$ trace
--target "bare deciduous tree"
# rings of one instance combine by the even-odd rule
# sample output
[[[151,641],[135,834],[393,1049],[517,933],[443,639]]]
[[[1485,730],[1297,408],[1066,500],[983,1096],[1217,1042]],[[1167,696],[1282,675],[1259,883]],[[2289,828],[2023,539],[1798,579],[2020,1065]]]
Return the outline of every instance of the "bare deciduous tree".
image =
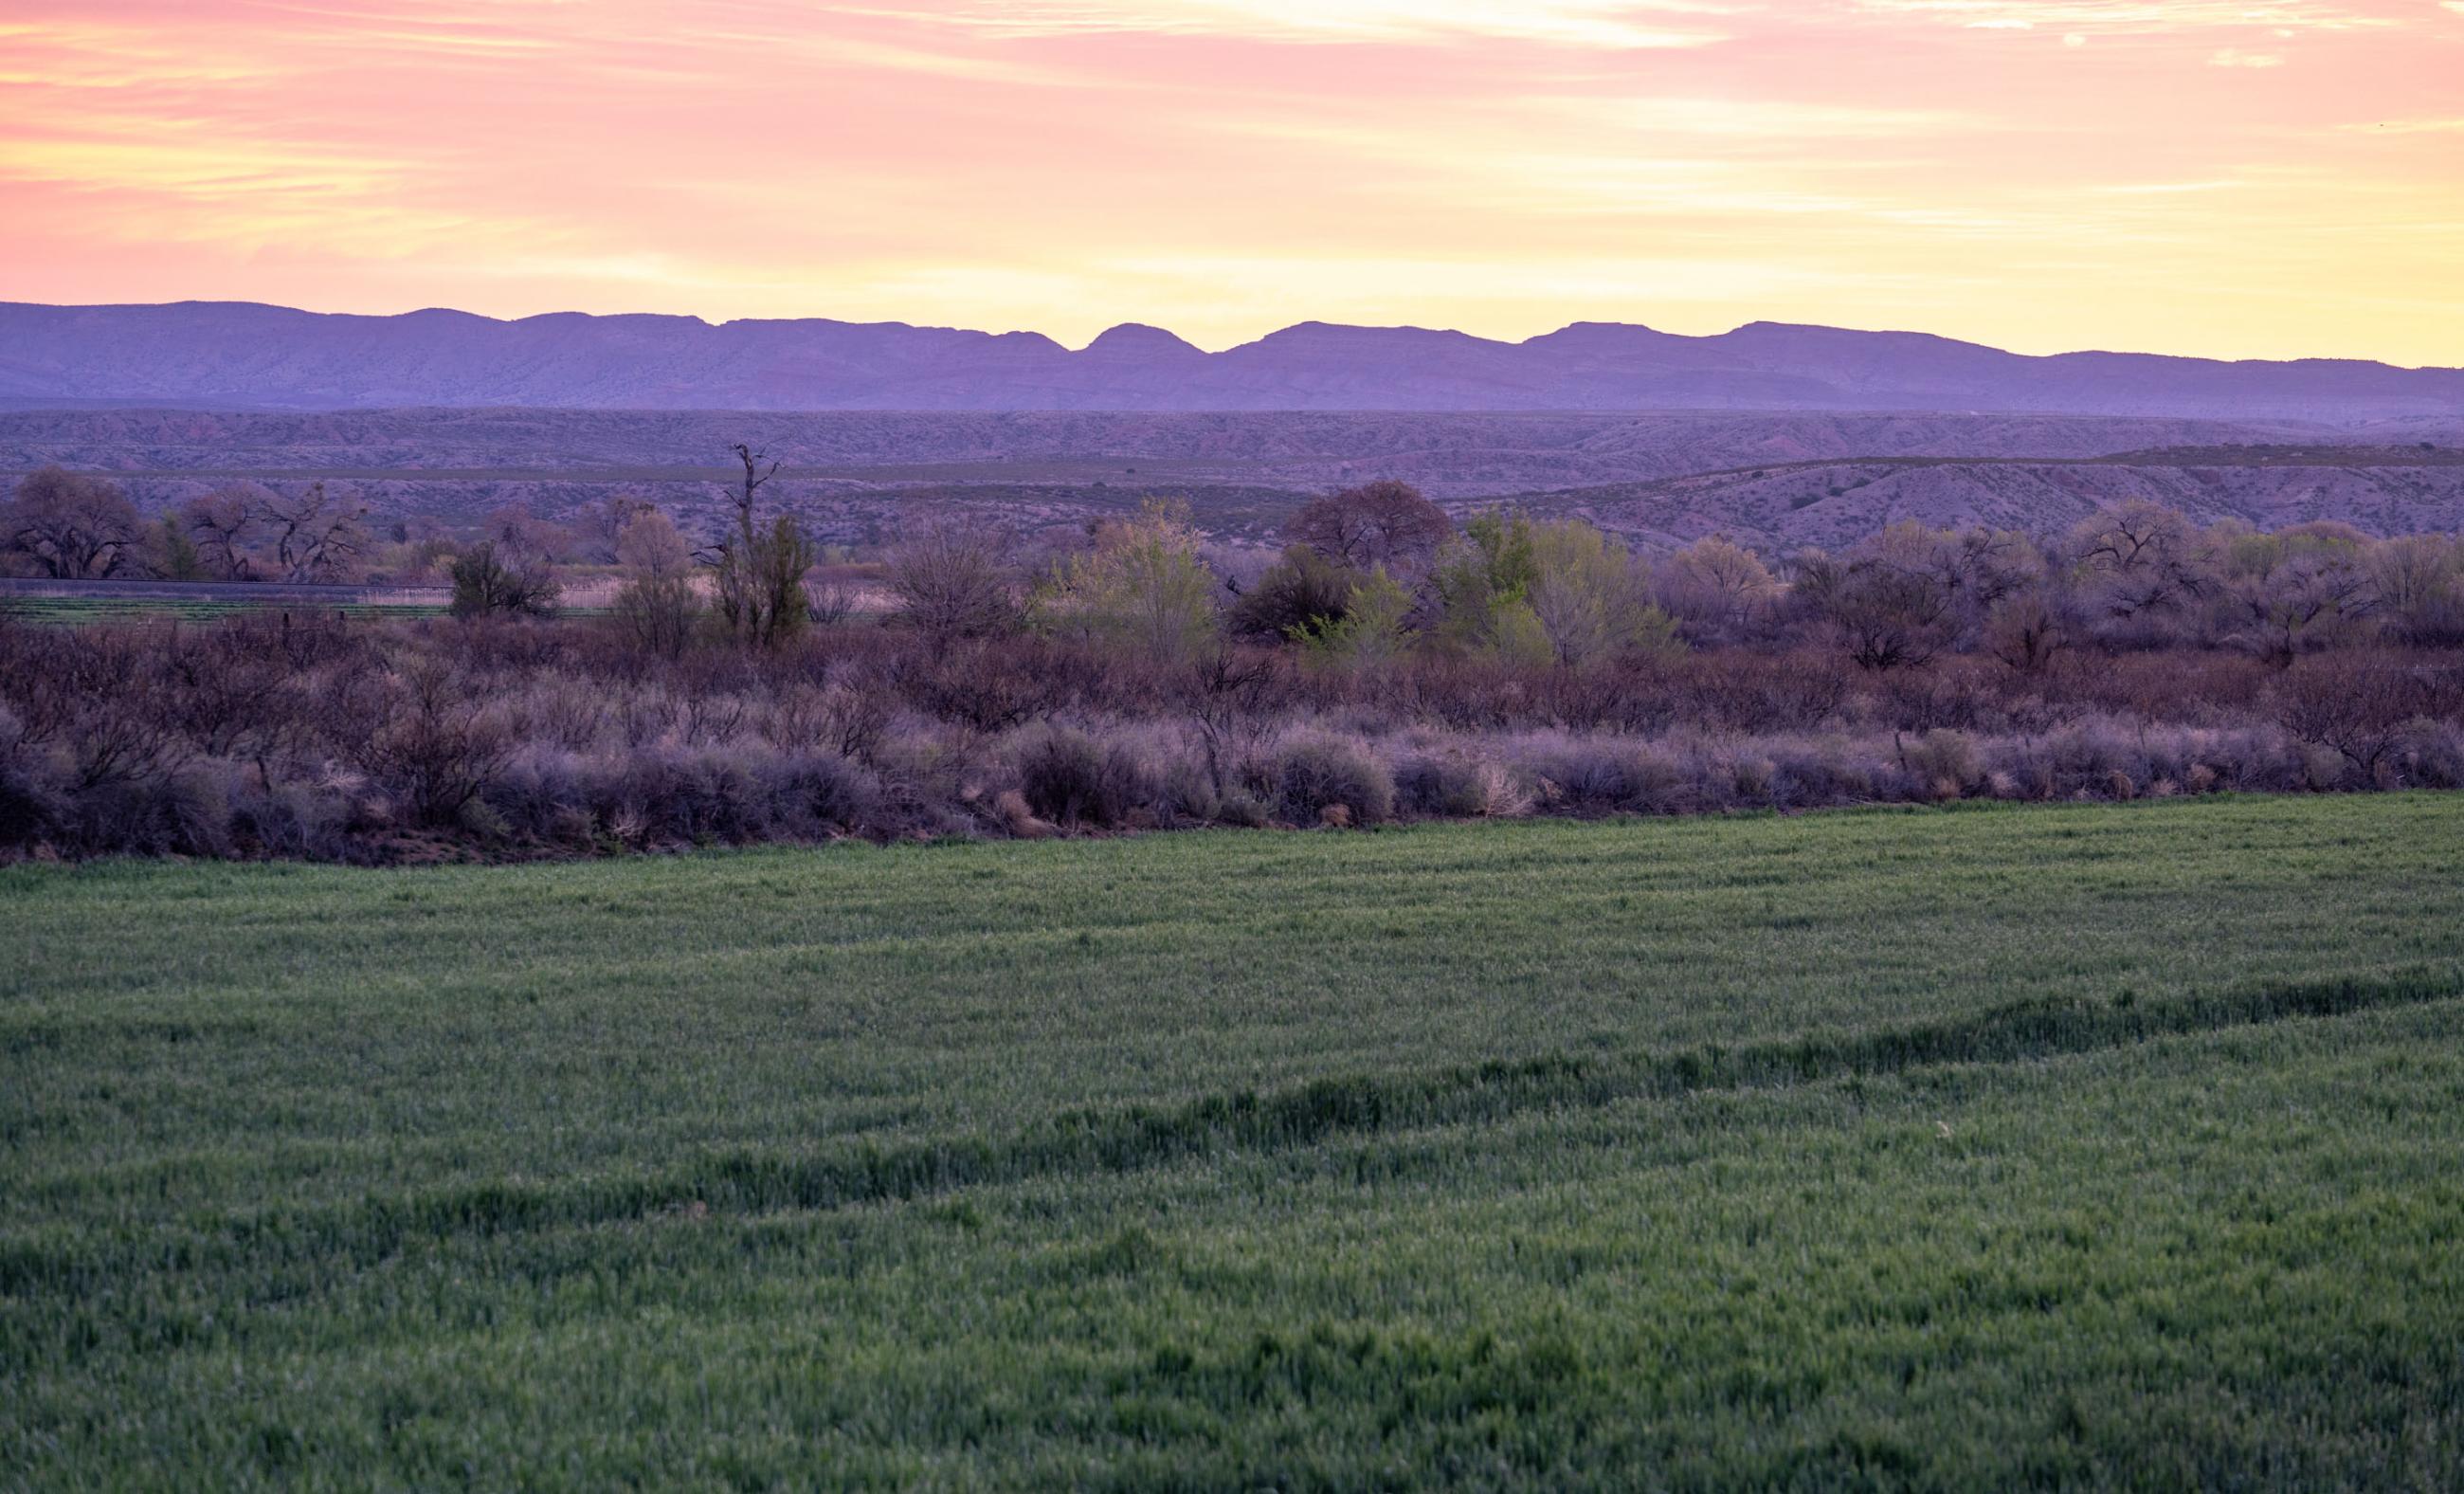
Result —
[[[1740,634],[1779,596],[1780,587],[1760,557],[1721,536],[1708,536],[1669,556],[1659,569],[1656,589],[1663,606],[1695,635],[1724,641]]]
[[[116,485],[103,479],[49,466],[21,479],[11,502],[0,513],[0,540],[9,549],[31,558],[52,578],[91,579],[112,576],[133,562],[143,529],[135,508]]]
[[[1426,575],[1454,528],[1444,512],[1408,483],[1382,479],[1315,500],[1299,510],[1286,525],[1287,540],[1310,547],[1330,560],[1362,573],[1381,566],[1398,577],[1417,579]]]
[[[621,545],[626,530],[644,517],[659,512],[651,502],[635,495],[619,493],[583,507],[572,525],[595,561],[623,563]]]
[[[358,573],[370,540],[364,525],[367,505],[358,500],[335,493],[319,480],[299,494],[289,496],[269,492],[258,507],[274,548],[274,559],[285,580],[297,583],[347,580]]]
[[[618,563],[654,576],[681,575],[692,564],[692,551],[667,514],[649,507],[628,520],[615,538],[613,553]]]
[[[953,640],[1003,631],[1017,615],[1018,606],[998,543],[981,532],[938,523],[916,532],[900,545],[891,557],[888,584],[897,602],[897,616],[944,650]]]
[[[204,564],[216,574],[230,580],[248,580],[253,567],[249,547],[261,521],[263,504],[272,495],[254,483],[223,487],[187,503],[180,514]]]

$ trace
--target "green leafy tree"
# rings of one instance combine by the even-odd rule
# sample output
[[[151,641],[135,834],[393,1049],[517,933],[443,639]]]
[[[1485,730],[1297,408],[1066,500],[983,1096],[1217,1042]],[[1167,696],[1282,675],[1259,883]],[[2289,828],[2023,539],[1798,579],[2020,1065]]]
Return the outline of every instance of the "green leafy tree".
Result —
[[[1221,641],[1221,617],[1215,601],[1216,582],[1199,554],[1199,536],[1191,524],[1187,506],[1150,499],[1135,517],[1100,526],[1092,548],[1067,557],[1033,598],[1032,611],[1043,627],[1110,638],[1162,659],[1193,658]]]
[[[1678,647],[1674,621],[1651,600],[1648,576],[1624,546],[1579,519],[1537,524],[1523,516],[1491,511],[1466,523],[1463,539],[1441,565],[1435,577],[1447,636],[1461,645],[1481,648],[1516,662],[1576,664],[1631,651],[1655,652]]]
[[[147,537],[144,559],[146,568],[154,576],[165,580],[187,582],[205,579],[209,572],[204,557],[177,515],[165,513],[156,522]]]
[[[1414,635],[1408,623],[1416,603],[1412,593],[1380,565],[1352,586],[1340,617],[1320,617],[1293,626],[1288,634],[1317,661],[1344,669],[1369,668],[1399,658],[1409,650]]]
[[[1624,654],[1661,652],[1677,648],[1675,622],[1651,600],[1648,576],[1624,545],[1579,519],[1534,525],[1531,542],[1534,574],[1524,601],[1547,640],[1550,656],[1561,664],[1577,665]]]
[[[1441,613],[1441,633],[1451,641],[1469,647],[1488,647],[1497,640],[1503,617],[1526,601],[1538,570],[1533,549],[1533,527],[1527,517],[1490,509],[1465,522],[1461,539],[1444,553],[1433,577]]]

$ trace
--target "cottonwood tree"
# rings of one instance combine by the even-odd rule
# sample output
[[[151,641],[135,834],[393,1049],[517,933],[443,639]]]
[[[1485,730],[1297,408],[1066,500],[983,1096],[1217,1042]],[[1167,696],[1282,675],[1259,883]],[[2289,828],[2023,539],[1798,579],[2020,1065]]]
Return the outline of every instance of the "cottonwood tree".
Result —
[[[55,464],[21,479],[11,502],[0,513],[0,540],[11,551],[30,558],[55,579],[96,579],[111,576],[133,565],[144,527],[132,502],[108,479],[65,471]]]
[[[691,637],[701,606],[691,575],[692,552],[669,517],[654,508],[634,515],[616,537],[614,551],[619,561],[635,572],[615,597],[614,610],[621,626],[647,651],[671,658],[680,655]]]
[[[1648,575],[1622,544],[1579,519],[1536,524],[1532,541],[1536,573],[1528,592],[1528,604],[1558,664],[1576,665],[1622,654],[1656,653],[1677,647],[1673,620],[1652,601]]]
[[[1186,505],[1149,500],[1134,518],[1099,524],[1090,549],[1067,557],[1050,580],[1037,591],[1033,611],[1046,627],[1115,639],[1154,658],[1179,660],[1194,658],[1219,640],[1221,619],[1214,598],[1216,582],[1199,555],[1199,543]]]
[[[1661,605],[1700,638],[1730,640],[1744,634],[1774,603],[1782,589],[1758,555],[1714,534],[1670,555],[1659,567],[1656,590]]]
[[[817,558],[813,546],[789,515],[781,511],[766,527],[756,523],[757,493],[777,476],[781,462],[743,442],[730,447],[743,467],[741,486],[735,498],[736,524],[715,553],[714,577],[717,613],[736,636],[760,646],[775,647],[801,634],[810,621],[809,603],[803,588],[803,577]]]
[[[635,495],[619,493],[583,507],[572,524],[595,561],[623,563],[621,545],[625,530],[648,515],[659,512],[651,502]]]
[[[1426,576],[1454,528],[1445,512],[1408,483],[1382,479],[1317,499],[1296,511],[1284,530],[1288,543],[1306,546],[1333,562],[1362,574],[1380,567],[1406,582]]]
[[[1996,601],[1989,612],[1982,632],[1985,649],[2005,665],[2021,674],[2036,674],[2048,667],[2058,653],[2069,645],[2071,631],[2065,612],[2041,586],[2016,591]]]
[[[2372,547],[2367,561],[2374,596],[2388,632],[2402,640],[2422,647],[2449,647],[2464,644],[2464,542],[2451,536],[2418,535],[2387,540]]]
[[[1867,670],[1880,671],[1923,665],[1952,642],[1957,633],[1952,593],[1938,573],[1926,569],[1913,569],[1882,556],[1865,555],[1843,561],[1811,552],[1799,559],[1793,596],[1799,606],[1831,628],[1853,662]]]
[[[2151,502],[2136,501],[2101,511],[2074,527],[2067,540],[2070,578],[2089,614],[2101,620],[2109,640],[2158,641],[2202,607],[2220,586],[2215,546],[2184,515]]]
[[[552,563],[568,550],[575,539],[571,530],[539,516],[521,504],[507,504],[489,514],[482,537],[494,544],[503,560],[525,569]]]
[[[253,571],[250,546],[261,522],[263,502],[273,495],[254,483],[221,488],[190,501],[179,512],[203,564],[213,573],[227,580],[247,580]]]
[[[344,581],[357,576],[371,540],[364,525],[366,503],[332,491],[320,480],[296,496],[269,491],[258,504],[262,526],[273,548],[275,562],[286,581],[297,583]]]
[[[613,553],[617,562],[634,569],[653,575],[680,574],[691,569],[692,550],[666,513],[650,507],[629,519],[614,539]]]
[[[2225,614],[2228,637],[2280,664],[2353,627],[2373,610],[2372,569],[2365,560],[2371,541],[2348,524],[2321,521],[2269,533],[2220,527],[2219,544],[2224,573],[2218,610]]]

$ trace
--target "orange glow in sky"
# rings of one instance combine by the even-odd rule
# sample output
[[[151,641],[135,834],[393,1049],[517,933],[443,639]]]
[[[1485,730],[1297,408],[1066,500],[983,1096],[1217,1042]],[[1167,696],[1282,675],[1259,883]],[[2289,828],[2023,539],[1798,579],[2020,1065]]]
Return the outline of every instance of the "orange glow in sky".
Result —
[[[10,0],[0,29],[0,299],[64,302],[246,298],[327,310],[663,311],[722,318],[814,316],[1043,330],[1075,346],[1113,322],[1148,321],[1219,347],[1299,320],[1433,325],[1516,339],[1587,318],[1707,333],[1757,319],[1930,330],[2035,352],[2097,346],[2242,357],[2348,356],[2464,365],[2464,0],[976,0],[937,5],[712,0]]]

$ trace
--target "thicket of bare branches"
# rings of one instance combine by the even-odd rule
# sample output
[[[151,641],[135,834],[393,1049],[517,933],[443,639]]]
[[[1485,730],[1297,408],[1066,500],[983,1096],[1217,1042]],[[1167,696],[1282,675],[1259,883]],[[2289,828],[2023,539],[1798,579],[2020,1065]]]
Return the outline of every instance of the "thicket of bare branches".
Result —
[[[418,539],[455,577],[461,622],[0,627],[0,855],[135,851],[366,858],[579,852],[842,835],[1027,835],[1176,824],[1365,824],[1392,816],[1670,812],[1981,796],[2025,798],[2464,786],[2464,547],[2449,537],[2376,542],[2338,524],[2203,529],[2163,509],[2124,504],[2054,537],[1898,524],[1841,553],[1760,557],[1717,537],[1653,558],[1581,522],[1490,511],[1455,524],[1398,483],[1348,491],[1296,512],[1280,560],[1231,567],[1177,504],[1155,503],[1034,555],[956,522],[919,526],[872,566],[887,613],[854,614],[839,569],[823,573],[790,512],[756,513],[776,465],[746,446],[730,524],[699,566],[667,515],[619,502],[577,530],[500,512],[474,545]],[[11,511],[75,521],[27,543],[70,569],[173,563],[209,576],[271,554],[302,577],[348,564],[364,533],[354,502],[315,492],[271,502],[234,491],[190,506],[176,535],[122,513],[109,489],[60,474],[27,479]],[[587,542],[630,572],[610,616],[544,621],[559,546]]]
[[[533,622],[304,622],[253,615],[209,625],[0,626],[0,855],[128,853],[384,858],[570,854],[837,836],[1004,836],[1199,824],[1353,825],[1411,816],[1690,812],[1973,797],[2027,799],[2464,786],[2464,664],[2454,653],[2369,646],[2277,664],[2219,650],[2056,655],[2029,672],[1985,656],[1944,656],[1922,667],[1859,672],[1827,649],[1658,651],[1570,664],[1423,650],[1362,669],[1329,669],[1299,649],[1234,644],[1175,660],[1138,654],[1102,634],[933,639],[921,631],[855,619],[765,649],[698,640],[663,652],[612,619]]]

